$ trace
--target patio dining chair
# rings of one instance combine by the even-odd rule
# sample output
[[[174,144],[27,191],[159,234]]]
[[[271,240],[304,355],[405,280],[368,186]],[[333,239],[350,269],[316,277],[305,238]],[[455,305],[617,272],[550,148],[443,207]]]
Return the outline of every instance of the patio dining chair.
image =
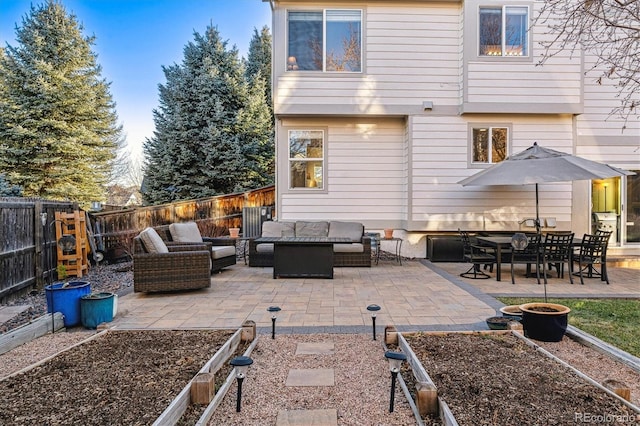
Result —
[[[493,271],[493,266],[496,262],[496,257],[492,254],[487,252],[487,248],[473,243],[468,233],[459,229],[458,231],[461,237],[463,245],[463,257],[465,261],[472,264],[470,268],[465,272],[460,274],[461,277],[472,279],[488,279],[490,276],[481,270],[481,265],[490,266]]]
[[[602,233],[600,235],[584,234],[578,253],[573,255],[573,259],[572,263],[578,265],[578,270],[572,274],[580,276],[580,281],[584,286],[584,278],[585,274],[588,278],[597,277],[609,284],[609,281],[606,266],[606,251],[610,234]]]
[[[514,266],[517,264],[526,264],[526,276],[531,276],[531,266],[535,264],[537,283],[540,284],[540,267],[542,262],[541,241],[541,235],[536,233],[527,235],[521,233],[517,233],[512,237],[511,274],[511,278],[512,284],[515,284]]]
[[[546,275],[544,272],[544,268],[548,266],[549,270],[553,267],[557,268],[557,278],[564,278],[564,265],[567,264],[567,268],[569,272],[570,283],[573,284],[572,271],[572,266],[571,262],[572,256],[571,252],[573,244],[574,233],[569,233],[563,232],[561,233],[550,233],[546,234],[542,249],[543,275],[546,283]]]

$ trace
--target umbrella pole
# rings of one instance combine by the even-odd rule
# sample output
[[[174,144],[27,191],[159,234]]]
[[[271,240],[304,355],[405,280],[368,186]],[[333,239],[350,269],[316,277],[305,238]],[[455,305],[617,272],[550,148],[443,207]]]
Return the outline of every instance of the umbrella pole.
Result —
[[[536,206],[536,220],[535,218],[536,231],[539,237],[541,236],[541,226],[539,214],[539,200],[538,183],[535,184]],[[544,298],[545,304],[547,301],[547,294],[546,277],[545,275],[544,284]],[[543,275],[547,273],[545,271],[544,258],[542,267],[543,265],[542,271]],[[538,264],[539,268],[539,258],[540,254],[538,249],[537,255],[536,253]],[[541,241],[541,238],[538,239]]]

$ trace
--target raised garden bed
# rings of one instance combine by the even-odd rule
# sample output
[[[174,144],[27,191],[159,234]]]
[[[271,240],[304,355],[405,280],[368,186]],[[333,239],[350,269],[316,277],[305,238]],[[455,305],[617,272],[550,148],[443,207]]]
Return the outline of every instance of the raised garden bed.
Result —
[[[195,424],[208,407],[190,405],[190,386],[195,376],[204,371],[216,372],[215,379],[216,390],[222,386],[230,372],[228,358],[246,349],[247,343],[241,343],[246,334],[241,330],[184,330],[106,331],[20,372],[14,374],[0,381],[0,398],[3,402],[3,408],[0,412],[0,424],[123,424],[151,424],[160,419],[168,423]],[[249,336],[255,338],[255,328]]]
[[[615,396],[585,378],[582,374],[538,351],[524,339],[509,332],[460,333],[409,333],[399,336],[400,347],[410,354],[410,361],[403,372],[405,379],[411,386],[422,412],[439,410],[445,424],[454,424],[448,421],[446,411],[450,410],[451,419],[462,425],[535,424],[570,424],[597,418],[607,419],[608,424],[635,424],[639,409]],[[421,368],[428,374],[426,378],[415,370]]]

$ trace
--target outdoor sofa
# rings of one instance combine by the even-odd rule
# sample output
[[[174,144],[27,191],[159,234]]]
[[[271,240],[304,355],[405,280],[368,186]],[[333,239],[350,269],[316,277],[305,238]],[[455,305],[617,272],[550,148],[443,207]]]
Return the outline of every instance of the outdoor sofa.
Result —
[[[314,237],[347,238],[352,242],[334,244],[334,266],[341,267],[371,267],[371,237],[365,236],[363,224],[356,222],[322,221],[305,221],[287,222],[267,221],[262,224],[261,237]],[[269,267],[274,265],[274,245],[270,243],[259,242],[252,238],[249,242],[249,266],[260,267]]]
[[[182,245],[176,244],[166,245],[153,228],[147,228],[134,238],[133,262],[134,282],[134,292],[161,292],[189,290],[211,287],[211,257],[209,248],[205,243]]]

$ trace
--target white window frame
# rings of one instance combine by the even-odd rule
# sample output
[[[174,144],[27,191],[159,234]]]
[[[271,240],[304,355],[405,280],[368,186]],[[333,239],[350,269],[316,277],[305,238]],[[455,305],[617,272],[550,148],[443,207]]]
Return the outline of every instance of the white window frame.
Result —
[[[477,40],[476,53],[479,58],[498,58],[503,59],[507,58],[512,59],[527,59],[531,58],[531,41],[530,37],[531,21],[531,8],[529,5],[521,4],[511,4],[507,5],[503,4],[501,5],[488,5],[478,6],[477,17]],[[527,26],[525,30],[525,41],[526,55],[511,55],[507,53],[506,38],[506,29],[507,9],[511,8],[526,8],[527,12],[526,16]],[[496,9],[501,7],[501,39],[500,54],[490,55],[492,54],[482,54],[481,51],[481,43],[480,45],[482,28],[480,20],[482,9]]]
[[[511,149],[512,128],[511,124],[501,123],[470,123],[468,130],[469,134],[468,139],[469,140],[468,147],[469,147],[468,162],[469,168],[485,168],[498,163],[493,161],[492,155],[493,151],[492,140],[493,129],[507,129],[507,137],[505,143],[505,159],[509,156]],[[488,157],[489,161],[485,162],[478,162],[474,161],[474,151],[475,147],[474,140],[474,130],[478,130],[481,129],[489,129],[488,145]]]
[[[326,183],[327,151],[327,133],[326,129],[301,127],[299,128],[291,128],[287,130],[287,138],[286,142],[287,154],[287,187],[289,191],[326,192],[327,182]],[[322,149],[321,151],[322,157],[291,157],[291,138],[293,132],[319,132],[322,136]],[[320,185],[318,185],[318,171],[317,166],[313,166],[313,176],[309,175],[309,179],[315,181],[315,186],[309,186],[306,180],[304,186],[293,186],[292,177],[292,162],[296,162],[321,163],[320,178]]]
[[[322,69],[314,70],[300,70],[294,57],[289,51],[289,13],[294,12],[320,12],[320,10],[301,10],[295,9],[291,10],[287,10],[286,25],[286,44],[285,67],[285,72],[301,72],[303,73],[316,72],[346,74],[354,74],[363,73],[364,63],[364,13],[362,9],[341,9],[331,8],[321,10],[322,14]],[[356,71],[346,70],[327,70],[327,11],[344,11],[359,12],[360,16],[360,32],[359,36],[360,42],[360,69]]]

